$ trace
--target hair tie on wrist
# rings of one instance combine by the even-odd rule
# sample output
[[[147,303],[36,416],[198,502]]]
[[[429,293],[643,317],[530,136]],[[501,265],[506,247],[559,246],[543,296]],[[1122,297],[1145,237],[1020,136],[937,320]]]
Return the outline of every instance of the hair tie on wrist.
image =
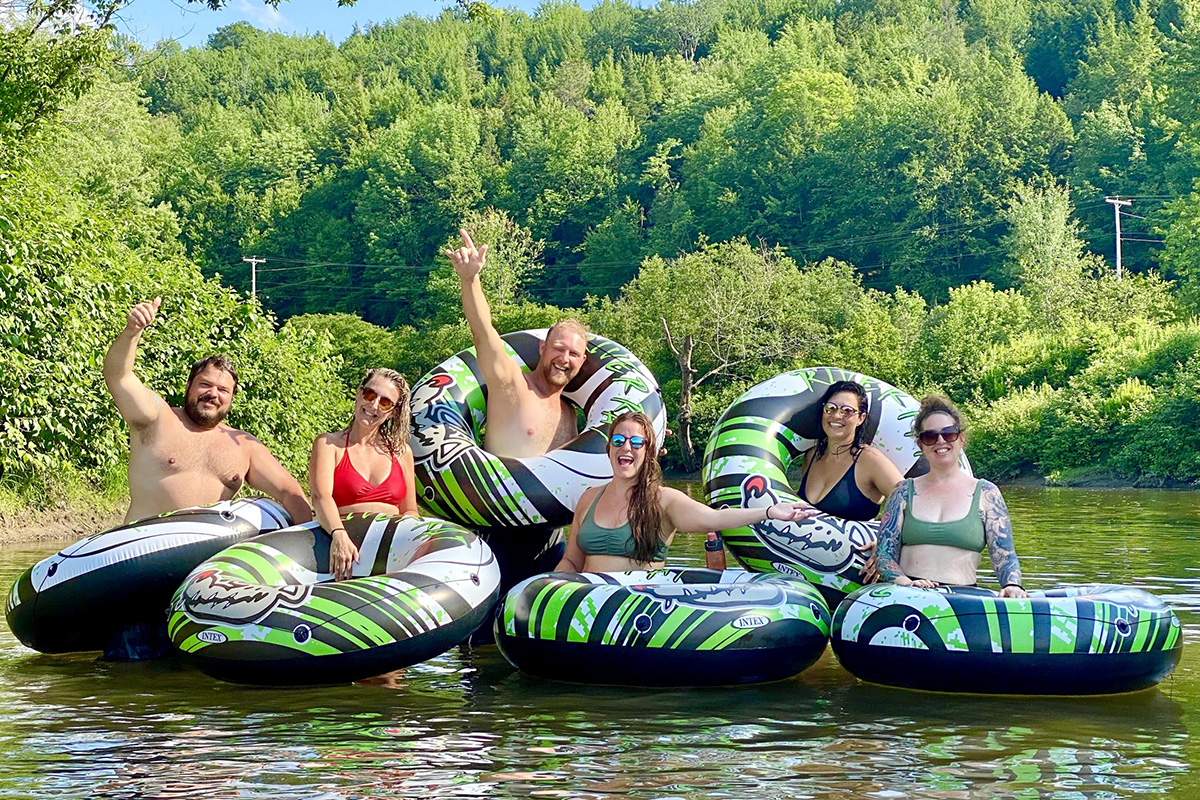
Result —
[[[335,527],[337,528],[333,528],[330,532],[331,534],[336,532],[339,531],[347,532],[345,528],[343,527]]]
[[[1023,590],[1024,592],[1024,587],[1018,583],[1006,583],[1003,588],[1008,588],[1014,586]]]
[[[773,520],[770,514],[771,508],[774,506],[768,506],[765,511],[764,521]]]

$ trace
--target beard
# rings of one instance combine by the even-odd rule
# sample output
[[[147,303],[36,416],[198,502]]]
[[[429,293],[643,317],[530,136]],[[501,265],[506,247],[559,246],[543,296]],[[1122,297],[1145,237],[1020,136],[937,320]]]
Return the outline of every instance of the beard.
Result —
[[[204,401],[213,399],[210,395],[186,399],[184,410],[189,419],[198,426],[205,429],[212,429],[223,421],[229,410],[229,406],[213,409],[201,406]]]
[[[550,361],[546,361],[541,367],[541,372],[547,383],[557,388],[564,388],[575,378],[579,370],[577,369],[573,372],[568,373],[554,368]]]

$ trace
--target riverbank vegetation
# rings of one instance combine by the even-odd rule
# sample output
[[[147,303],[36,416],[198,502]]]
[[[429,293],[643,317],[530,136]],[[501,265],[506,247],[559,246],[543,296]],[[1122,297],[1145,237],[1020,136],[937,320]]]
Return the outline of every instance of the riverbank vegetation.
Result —
[[[787,0],[663,0],[649,9],[607,0],[590,9],[549,1],[534,14],[472,7],[373,25],[341,42],[227,26],[200,48],[144,47],[104,30],[31,20],[0,30],[5,69],[0,122],[0,485],[34,494],[60,474],[103,485],[122,469],[125,434],[101,384],[99,361],[133,299],[164,295],[162,318],[147,337],[138,369],[150,385],[177,402],[189,361],[215,348],[230,352],[242,367],[242,389],[230,421],[260,436],[298,473],[314,433],[337,425],[363,366],[389,363],[413,379],[469,342],[452,273],[440,252],[461,224],[494,247],[486,281],[500,329],[542,326],[569,311],[637,352],[661,379],[678,430],[668,460],[691,470],[715,419],[742,389],[781,370],[824,363],[861,370],[915,393],[940,389],[964,404],[974,425],[971,456],[979,473],[1001,480],[1090,470],[1144,483],[1199,481],[1200,343],[1200,192],[1200,28],[1190,5],[1169,0],[1033,0],[1029,3]],[[1112,194],[1126,198],[1122,274],[1115,274]]]

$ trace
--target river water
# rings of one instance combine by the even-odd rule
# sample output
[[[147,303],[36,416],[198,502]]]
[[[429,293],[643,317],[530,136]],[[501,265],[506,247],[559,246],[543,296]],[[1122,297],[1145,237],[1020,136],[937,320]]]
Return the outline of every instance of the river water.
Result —
[[[371,683],[311,689],[258,689],[220,683],[176,662],[120,664],[97,662],[95,654],[45,657],[22,647],[5,627],[0,636],[0,798],[65,797],[143,798],[608,798],[1116,798],[1151,793],[1188,799],[1200,794],[1200,703],[1200,492],[1006,489],[1027,586],[1043,588],[1063,583],[1107,582],[1137,585],[1162,596],[1181,616],[1188,644],[1175,675],[1155,690],[1102,698],[1002,698],[919,693],[860,684],[839,666],[829,650],[816,665],[792,680],[744,689],[652,690],[581,686],[531,679],[513,670],[494,647],[455,651]],[[62,546],[41,544],[0,549],[0,579],[6,588],[24,568]],[[677,537],[672,563],[703,565],[701,536]]]

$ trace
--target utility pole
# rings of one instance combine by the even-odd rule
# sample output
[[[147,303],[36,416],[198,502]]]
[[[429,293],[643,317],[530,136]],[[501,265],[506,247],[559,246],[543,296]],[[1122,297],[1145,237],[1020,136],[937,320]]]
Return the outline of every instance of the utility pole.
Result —
[[[1121,207],[1132,205],[1132,200],[1122,200],[1117,196],[1109,196],[1105,198],[1105,202],[1112,204],[1114,208],[1115,226],[1115,252],[1116,274],[1117,279],[1121,280],[1122,274],[1121,222],[1120,224]]]
[[[243,257],[241,261],[251,263],[251,293],[252,297],[256,297],[256,268],[259,263],[266,263],[267,259],[255,256],[253,257]],[[1119,254],[1118,256],[1118,266],[1119,264]]]

